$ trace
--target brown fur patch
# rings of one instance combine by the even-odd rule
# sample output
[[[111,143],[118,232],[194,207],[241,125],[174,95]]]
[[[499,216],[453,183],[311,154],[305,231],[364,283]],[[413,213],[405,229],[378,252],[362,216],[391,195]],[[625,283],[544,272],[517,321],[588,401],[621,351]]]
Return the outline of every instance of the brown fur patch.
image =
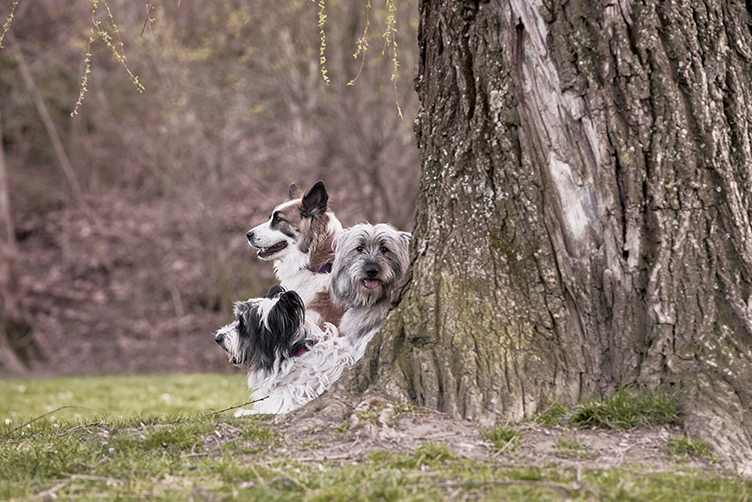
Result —
[[[291,226],[301,230],[301,224],[303,220],[301,214],[300,207],[300,203],[296,204],[292,204],[282,209],[276,209],[274,210],[280,213],[283,217]]]
[[[332,244],[334,235],[326,233],[329,221],[329,216],[325,214],[322,218],[315,218],[311,223],[311,228],[306,235],[311,237],[308,246],[311,250],[310,262],[309,266],[316,271],[322,266],[328,263],[332,263],[334,259],[334,253]]]
[[[323,292],[318,292],[314,298],[306,307],[308,309],[317,312],[320,316],[319,327],[323,328],[323,323],[328,322],[338,327],[341,318],[348,309],[348,307],[335,305],[330,296],[328,291]]]

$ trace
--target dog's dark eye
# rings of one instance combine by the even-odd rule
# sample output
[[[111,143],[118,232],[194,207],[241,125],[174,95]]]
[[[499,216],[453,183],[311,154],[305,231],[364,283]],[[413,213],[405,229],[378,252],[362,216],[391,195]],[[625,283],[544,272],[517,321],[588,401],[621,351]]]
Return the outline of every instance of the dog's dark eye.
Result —
[[[358,253],[362,253],[364,251],[364,247],[362,246],[358,246],[357,245],[356,250]]]
[[[388,253],[389,251],[390,250],[386,247],[382,246],[380,249],[380,251],[384,254]]]

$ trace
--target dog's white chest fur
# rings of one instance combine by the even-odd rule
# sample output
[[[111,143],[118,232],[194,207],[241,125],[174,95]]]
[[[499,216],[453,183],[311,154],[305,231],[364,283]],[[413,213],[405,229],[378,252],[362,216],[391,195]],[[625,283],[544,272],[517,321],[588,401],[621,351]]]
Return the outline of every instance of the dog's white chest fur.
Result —
[[[295,290],[307,306],[313,300],[317,293],[328,289],[329,279],[329,274],[314,272],[307,269],[308,263],[308,256],[297,253],[291,254],[284,258],[286,259],[279,260],[274,263],[275,274],[283,288],[290,290]]]

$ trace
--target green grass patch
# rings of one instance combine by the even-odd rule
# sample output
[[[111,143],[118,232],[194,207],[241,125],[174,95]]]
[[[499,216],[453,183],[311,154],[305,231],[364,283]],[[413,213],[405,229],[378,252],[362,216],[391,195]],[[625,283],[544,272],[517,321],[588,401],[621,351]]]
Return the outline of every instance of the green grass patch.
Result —
[[[559,425],[570,410],[569,408],[561,404],[551,400],[549,402],[540,414],[533,418],[533,422],[540,425],[550,426]]]
[[[246,377],[240,374],[232,375],[197,374],[165,375],[77,377],[67,377],[44,379],[15,379],[3,380],[0,386],[0,425],[19,424],[53,411],[48,420],[54,422],[66,420],[82,420],[105,416],[113,418],[146,417],[153,415],[169,415],[188,414],[218,410],[241,404],[248,400]]]
[[[613,429],[618,428],[629,428],[641,426],[648,427],[665,424],[674,423],[678,420],[677,402],[675,397],[665,395],[659,392],[641,393],[635,393],[626,388],[621,388],[609,398],[593,398],[575,408],[568,421],[569,426],[580,428],[588,427]]]
[[[492,429],[481,431],[483,436],[495,446],[496,450],[505,451],[515,451],[524,437],[524,431],[523,431],[516,427],[505,424],[497,423]]]
[[[710,443],[702,440],[691,438],[686,432],[681,435],[669,437],[666,449],[669,454],[684,457],[691,456],[703,459],[711,463],[715,463],[719,460]]]

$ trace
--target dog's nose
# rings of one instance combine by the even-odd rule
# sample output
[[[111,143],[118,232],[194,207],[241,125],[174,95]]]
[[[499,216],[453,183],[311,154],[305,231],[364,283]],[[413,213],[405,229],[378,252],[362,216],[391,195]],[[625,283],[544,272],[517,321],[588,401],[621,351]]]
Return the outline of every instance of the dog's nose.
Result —
[[[220,333],[215,336],[215,342],[220,345],[222,345],[224,341],[225,337],[226,336],[222,333]]]
[[[251,230],[246,233],[247,240],[250,242],[252,242],[254,238],[254,232],[255,231]]]
[[[373,265],[369,265],[365,268],[365,272],[367,276],[367,277],[372,278],[376,277],[378,275],[379,269],[377,266]]]

